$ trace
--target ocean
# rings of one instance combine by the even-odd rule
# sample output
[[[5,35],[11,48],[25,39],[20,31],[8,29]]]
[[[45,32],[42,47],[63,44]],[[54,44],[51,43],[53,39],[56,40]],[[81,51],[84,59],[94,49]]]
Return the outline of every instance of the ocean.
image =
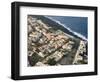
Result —
[[[77,35],[83,37],[87,39],[88,37],[88,18],[86,17],[78,17],[64,16],[45,16],[57,22],[62,25],[66,28],[73,32]]]

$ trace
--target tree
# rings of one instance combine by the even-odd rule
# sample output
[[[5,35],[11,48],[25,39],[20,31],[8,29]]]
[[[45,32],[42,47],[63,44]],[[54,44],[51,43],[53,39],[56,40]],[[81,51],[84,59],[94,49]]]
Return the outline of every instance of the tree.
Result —
[[[49,65],[54,65],[58,62],[55,61],[55,58],[51,58],[53,59],[49,59],[48,62]]]

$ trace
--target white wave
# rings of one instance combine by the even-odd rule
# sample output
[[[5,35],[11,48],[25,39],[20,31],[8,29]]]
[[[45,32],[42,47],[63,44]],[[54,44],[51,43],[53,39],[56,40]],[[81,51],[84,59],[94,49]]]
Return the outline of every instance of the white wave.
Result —
[[[61,23],[61,22],[54,19],[50,17],[46,16],[45,17],[57,23],[65,28],[71,32],[75,35],[87,41],[87,38],[81,34],[78,33],[74,31],[68,27],[64,24]]]

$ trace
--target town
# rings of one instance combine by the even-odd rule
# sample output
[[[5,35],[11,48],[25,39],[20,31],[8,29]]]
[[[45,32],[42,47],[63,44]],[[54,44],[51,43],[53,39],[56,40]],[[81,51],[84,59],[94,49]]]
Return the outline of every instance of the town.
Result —
[[[69,34],[64,32],[60,29],[59,29],[56,27],[48,23],[47,23],[40,18],[39,18],[36,16],[35,15],[33,16],[28,15],[27,19],[28,33],[28,66],[51,66],[68,65],[72,65],[87,64],[88,62],[87,45],[87,41],[85,41],[79,38],[77,38]]]

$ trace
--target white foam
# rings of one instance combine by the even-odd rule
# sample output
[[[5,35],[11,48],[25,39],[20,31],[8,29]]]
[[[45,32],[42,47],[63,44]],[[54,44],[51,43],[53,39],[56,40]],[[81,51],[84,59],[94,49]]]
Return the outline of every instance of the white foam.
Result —
[[[61,23],[61,22],[54,19],[50,17],[46,16],[45,17],[59,24],[71,32],[75,35],[87,41],[87,38],[81,34],[74,31],[68,27],[64,24]]]

